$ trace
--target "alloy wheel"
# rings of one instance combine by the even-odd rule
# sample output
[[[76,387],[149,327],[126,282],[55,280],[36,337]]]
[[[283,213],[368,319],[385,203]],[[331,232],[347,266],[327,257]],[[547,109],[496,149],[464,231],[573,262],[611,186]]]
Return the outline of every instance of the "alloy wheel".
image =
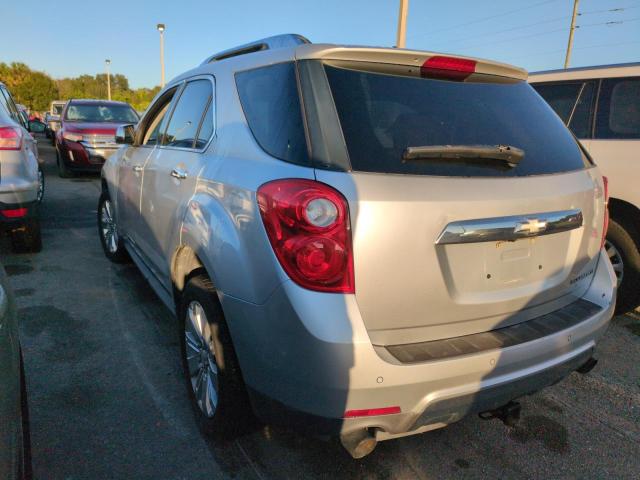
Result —
[[[37,199],[37,203],[41,203],[44,193],[44,174],[41,169],[38,169],[38,182]]]
[[[209,418],[213,417],[217,408],[219,395],[218,370],[213,343],[213,337],[211,327],[203,307],[198,301],[191,301],[187,308],[184,331],[185,339],[185,352],[191,386],[197,403],[203,414]]]
[[[622,282],[624,274],[624,264],[620,253],[611,241],[605,240],[605,249],[610,260],[615,273],[617,278],[617,282],[618,288]]]
[[[106,246],[109,252],[113,254],[117,251],[118,245],[118,237],[117,228],[110,200],[107,199],[103,202],[100,214],[101,228],[101,232]]]

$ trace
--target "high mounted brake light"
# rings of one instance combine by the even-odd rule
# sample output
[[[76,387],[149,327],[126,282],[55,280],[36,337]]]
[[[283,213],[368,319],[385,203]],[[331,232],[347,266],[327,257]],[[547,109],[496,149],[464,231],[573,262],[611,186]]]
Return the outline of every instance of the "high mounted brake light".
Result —
[[[476,71],[476,61],[472,60],[443,56],[433,56],[426,60],[421,67],[421,76],[425,77],[459,81],[463,81]]]

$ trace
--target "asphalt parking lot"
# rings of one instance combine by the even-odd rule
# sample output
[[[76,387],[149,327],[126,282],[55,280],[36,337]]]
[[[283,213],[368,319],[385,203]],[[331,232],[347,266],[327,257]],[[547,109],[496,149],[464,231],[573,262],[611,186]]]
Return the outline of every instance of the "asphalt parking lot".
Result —
[[[497,422],[470,417],[445,429],[379,444],[374,453],[360,461],[352,460],[337,442],[303,437],[288,431],[261,426],[225,440],[204,438],[197,430],[182,377],[177,329],[170,313],[163,307],[135,267],[111,265],[102,254],[95,223],[99,186],[98,176],[62,180],[56,175],[54,149],[41,137],[40,152],[45,159],[46,191],[41,211],[44,249],[37,255],[13,255],[5,238],[0,255],[17,297],[30,400],[34,470],[37,479],[323,478],[420,479],[456,478],[637,478],[640,474],[640,313],[615,318],[596,355],[601,361],[587,377],[574,373],[562,383],[524,400],[521,423],[513,430]]]

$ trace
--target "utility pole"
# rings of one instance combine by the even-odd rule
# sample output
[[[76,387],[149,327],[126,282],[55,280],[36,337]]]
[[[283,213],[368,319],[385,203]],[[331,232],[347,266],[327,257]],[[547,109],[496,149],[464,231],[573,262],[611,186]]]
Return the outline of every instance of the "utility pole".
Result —
[[[110,102],[111,98],[111,94],[110,77],[110,63],[111,63],[110,59],[105,59],[105,62],[107,74],[107,87],[108,99]]]
[[[579,0],[574,0],[574,4],[572,17],[567,48],[564,66],[565,70],[569,66],[572,48],[573,44],[573,40],[575,28],[575,23],[578,11]]]
[[[396,44],[396,48],[405,48],[406,42],[406,23],[407,19],[408,9],[409,0],[400,0],[399,11],[398,23]]]
[[[160,53],[161,75],[161,88],[163,88],[165,84],[165,77],[164,54],[164,38],[165,24],[157,24],[157,29],[160,33]]]

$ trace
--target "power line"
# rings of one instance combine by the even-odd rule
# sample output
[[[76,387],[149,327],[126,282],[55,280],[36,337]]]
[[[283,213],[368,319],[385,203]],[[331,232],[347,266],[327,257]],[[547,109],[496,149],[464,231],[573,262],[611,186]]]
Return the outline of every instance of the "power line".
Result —
[[[467,26],[483,22],[489,20],[509,15],[515,13],[530,9],[557,1],[558,0],[547,0],[540,2],[524,7],[507,11],[468,22],[447,27],[437,30],[429,32],[421,33],[414,35],[412,35],[408,38],[414,38],[418,36],[428,36],[436,34],[441,32],[448,31]]]
[[[552,23],[569,18],[571,16],[562,16],[547,20],[533,23],[525,25],[518,26],[507,29],[497,31],[487,32],[480,34],[466,37],[462,39],[454,40],[450,42],[446,39],[447,43],[457,43],[466,41],[471,39],[478,38],[495,35],[528,28],[535,26]]]
[[[547,30],[542,32],[504,39],[486,43],[476,44],[470,45],[474,47],[479,46],[485,46],[497,44],[519,40],[523,39],[536,37],[549,34],[560,32],[566,32],[566,28],[557,28],[559,29]],[[576,28],[583,28],[595,26],[608,25],[619,25],[625,23],[629,23],[634,22],[640,20],[640,18],[633,18],[633,19],[611,22],[604,22],[580,25],[576,26]]]
[[[632,41],[628,42],[621,42],[604,44],[592,45],[574,48],[574,50],[585,50],[598,48],[613,47],[619,46],[640,44],[640,41]],[[530,54],[527,54],[527,57],[534,56],[547,55],[557,53],[561,53],[565,52],[564,48],[559,50],[555,50],[542,52],[538,52]]]
[[[609,25],[617,25],[625,23],[629,23],[640,20],[640,17],[636,18],[626,20],[612,21],[594,23],[581,25],[577,25],[576,28],[580,28],[592,26]]]
[[[610,9],[599,10],[583,12],[578,13],[578,16],[588,15],[602,13],[615,12],[619,12],[631,10],[635,9],[640,8],[640,4],[634,4],[625,7],[621,7]]]

